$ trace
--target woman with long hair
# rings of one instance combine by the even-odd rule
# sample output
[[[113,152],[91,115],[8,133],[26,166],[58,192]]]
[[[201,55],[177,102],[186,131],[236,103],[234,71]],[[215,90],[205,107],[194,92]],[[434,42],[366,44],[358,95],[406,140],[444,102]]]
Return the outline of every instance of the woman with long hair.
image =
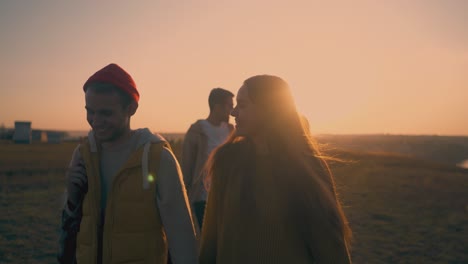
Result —
[[[349,251],[351,231],[337,195],[334,180],[325,159],[320,153],[308,129],[303,117],[298,113],[288,84],[279,77],[267,75],[258,75],[245,80],[237,95],[237,105],[232,112],[236,122],[236,131],[211,156],[207,166],[210,188],[201,239],[200,264],[215,263],[269,263],[323,263],[330,264],[351,263]]]

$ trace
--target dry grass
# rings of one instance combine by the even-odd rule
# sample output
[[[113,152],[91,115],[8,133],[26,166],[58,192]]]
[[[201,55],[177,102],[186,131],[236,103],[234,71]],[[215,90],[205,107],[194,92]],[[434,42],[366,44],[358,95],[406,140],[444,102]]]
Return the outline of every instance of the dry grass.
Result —
[[[339,151],[334,154],[352,162],[331,165],[336,177],[339,192],[355,236],[352,252],[354,263],[468,263],[468,171],[451,166],[427,162],[393,154],[379,153],[347,152]],[[35,144],[27,145],[0,144],[0,263],[54,263],[60,215],[61,201],[64,189],[64,170],[75,146],[74,142],[56,145]],[[180,154],[180,142],[174,142],[173,149]]]
[[[59,144],[46,144],[42,143],[26,144],[5,144],[7,143],[0,144],[0,172],[15,171],[24,171],[27,173],[33,170],[40,171],[51,169],[62,169],[67,167],[71,154],[76,146],[76,143],[70,142]]]
[[[355,241],[353,249],[353,255],[355,263],[468,263],[468,191],[468,170],[442,164],[436,164],[392,154],[376,154],[354,153],[347,152],[340,155],[357,162],[348,164],[334,165],[334,171],[345,208],[355,235]]]

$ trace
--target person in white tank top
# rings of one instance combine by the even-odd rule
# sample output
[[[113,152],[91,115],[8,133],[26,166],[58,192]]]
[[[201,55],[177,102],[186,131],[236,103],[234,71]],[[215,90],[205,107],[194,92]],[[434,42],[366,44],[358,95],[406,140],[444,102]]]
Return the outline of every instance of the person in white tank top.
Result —
[[[225,141],[228,136],[230,132],[230,129],[227,122],[222,121],[219,125],[215,125],[210,122],[211,121],[206,120],[202,120],[201,122],[203,130],[207,136],[208,142],[207,147],[207,151],[206,149],[207,154],[211,153],[214,149]]]
[[[204,210],[208,194],[208,189],[203,172],[203,168],[211,152],[225,141],[234,128],[229,122],[230,114],[233,108],[233,100],[234,94],[227,90],[220,88],[216,88],[211,90],[208,100],[210,112],[207,118],[198,120],[189,127],[184,139],[181,164],[184,177],[184,181],[192,208],[195,213],[199,228],[201,229],[203,220]]]

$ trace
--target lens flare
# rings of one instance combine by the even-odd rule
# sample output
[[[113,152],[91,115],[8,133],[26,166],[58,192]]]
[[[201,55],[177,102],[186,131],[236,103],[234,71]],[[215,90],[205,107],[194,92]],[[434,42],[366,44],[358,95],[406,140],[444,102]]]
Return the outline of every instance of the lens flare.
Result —
[[[154,179],[153,175],[149,174],[151,175],[148,175],[148,182],[153,182],[154,180]]]

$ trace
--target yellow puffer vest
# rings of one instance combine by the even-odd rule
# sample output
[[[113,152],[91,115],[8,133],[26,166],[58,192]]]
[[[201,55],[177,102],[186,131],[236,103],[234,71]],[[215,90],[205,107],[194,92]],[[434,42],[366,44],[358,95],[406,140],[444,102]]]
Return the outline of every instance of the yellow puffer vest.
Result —
[[[83,202],[83,216],[77,240],[77,264],[95,264],[99,263],[108,264],[118,263],[135,264],[166,264],[168,252],[166,238],[156,201],[157,168],[159,164],[161,151],[164,146],[170,148],[167,142],[149,143],[132,153],[126,164],[121,168],[114,179],[109,192],[105,212],[105,219],[102,236],[102,254],[98,248],[100,231],[102,233],[100,210],[101,188],[99,168],[99,153],[92,139],[85,138],[81,145],[81,152],[86,168],[88,180],[88,191]],[[102,257],[102,262],[98,260]]]

